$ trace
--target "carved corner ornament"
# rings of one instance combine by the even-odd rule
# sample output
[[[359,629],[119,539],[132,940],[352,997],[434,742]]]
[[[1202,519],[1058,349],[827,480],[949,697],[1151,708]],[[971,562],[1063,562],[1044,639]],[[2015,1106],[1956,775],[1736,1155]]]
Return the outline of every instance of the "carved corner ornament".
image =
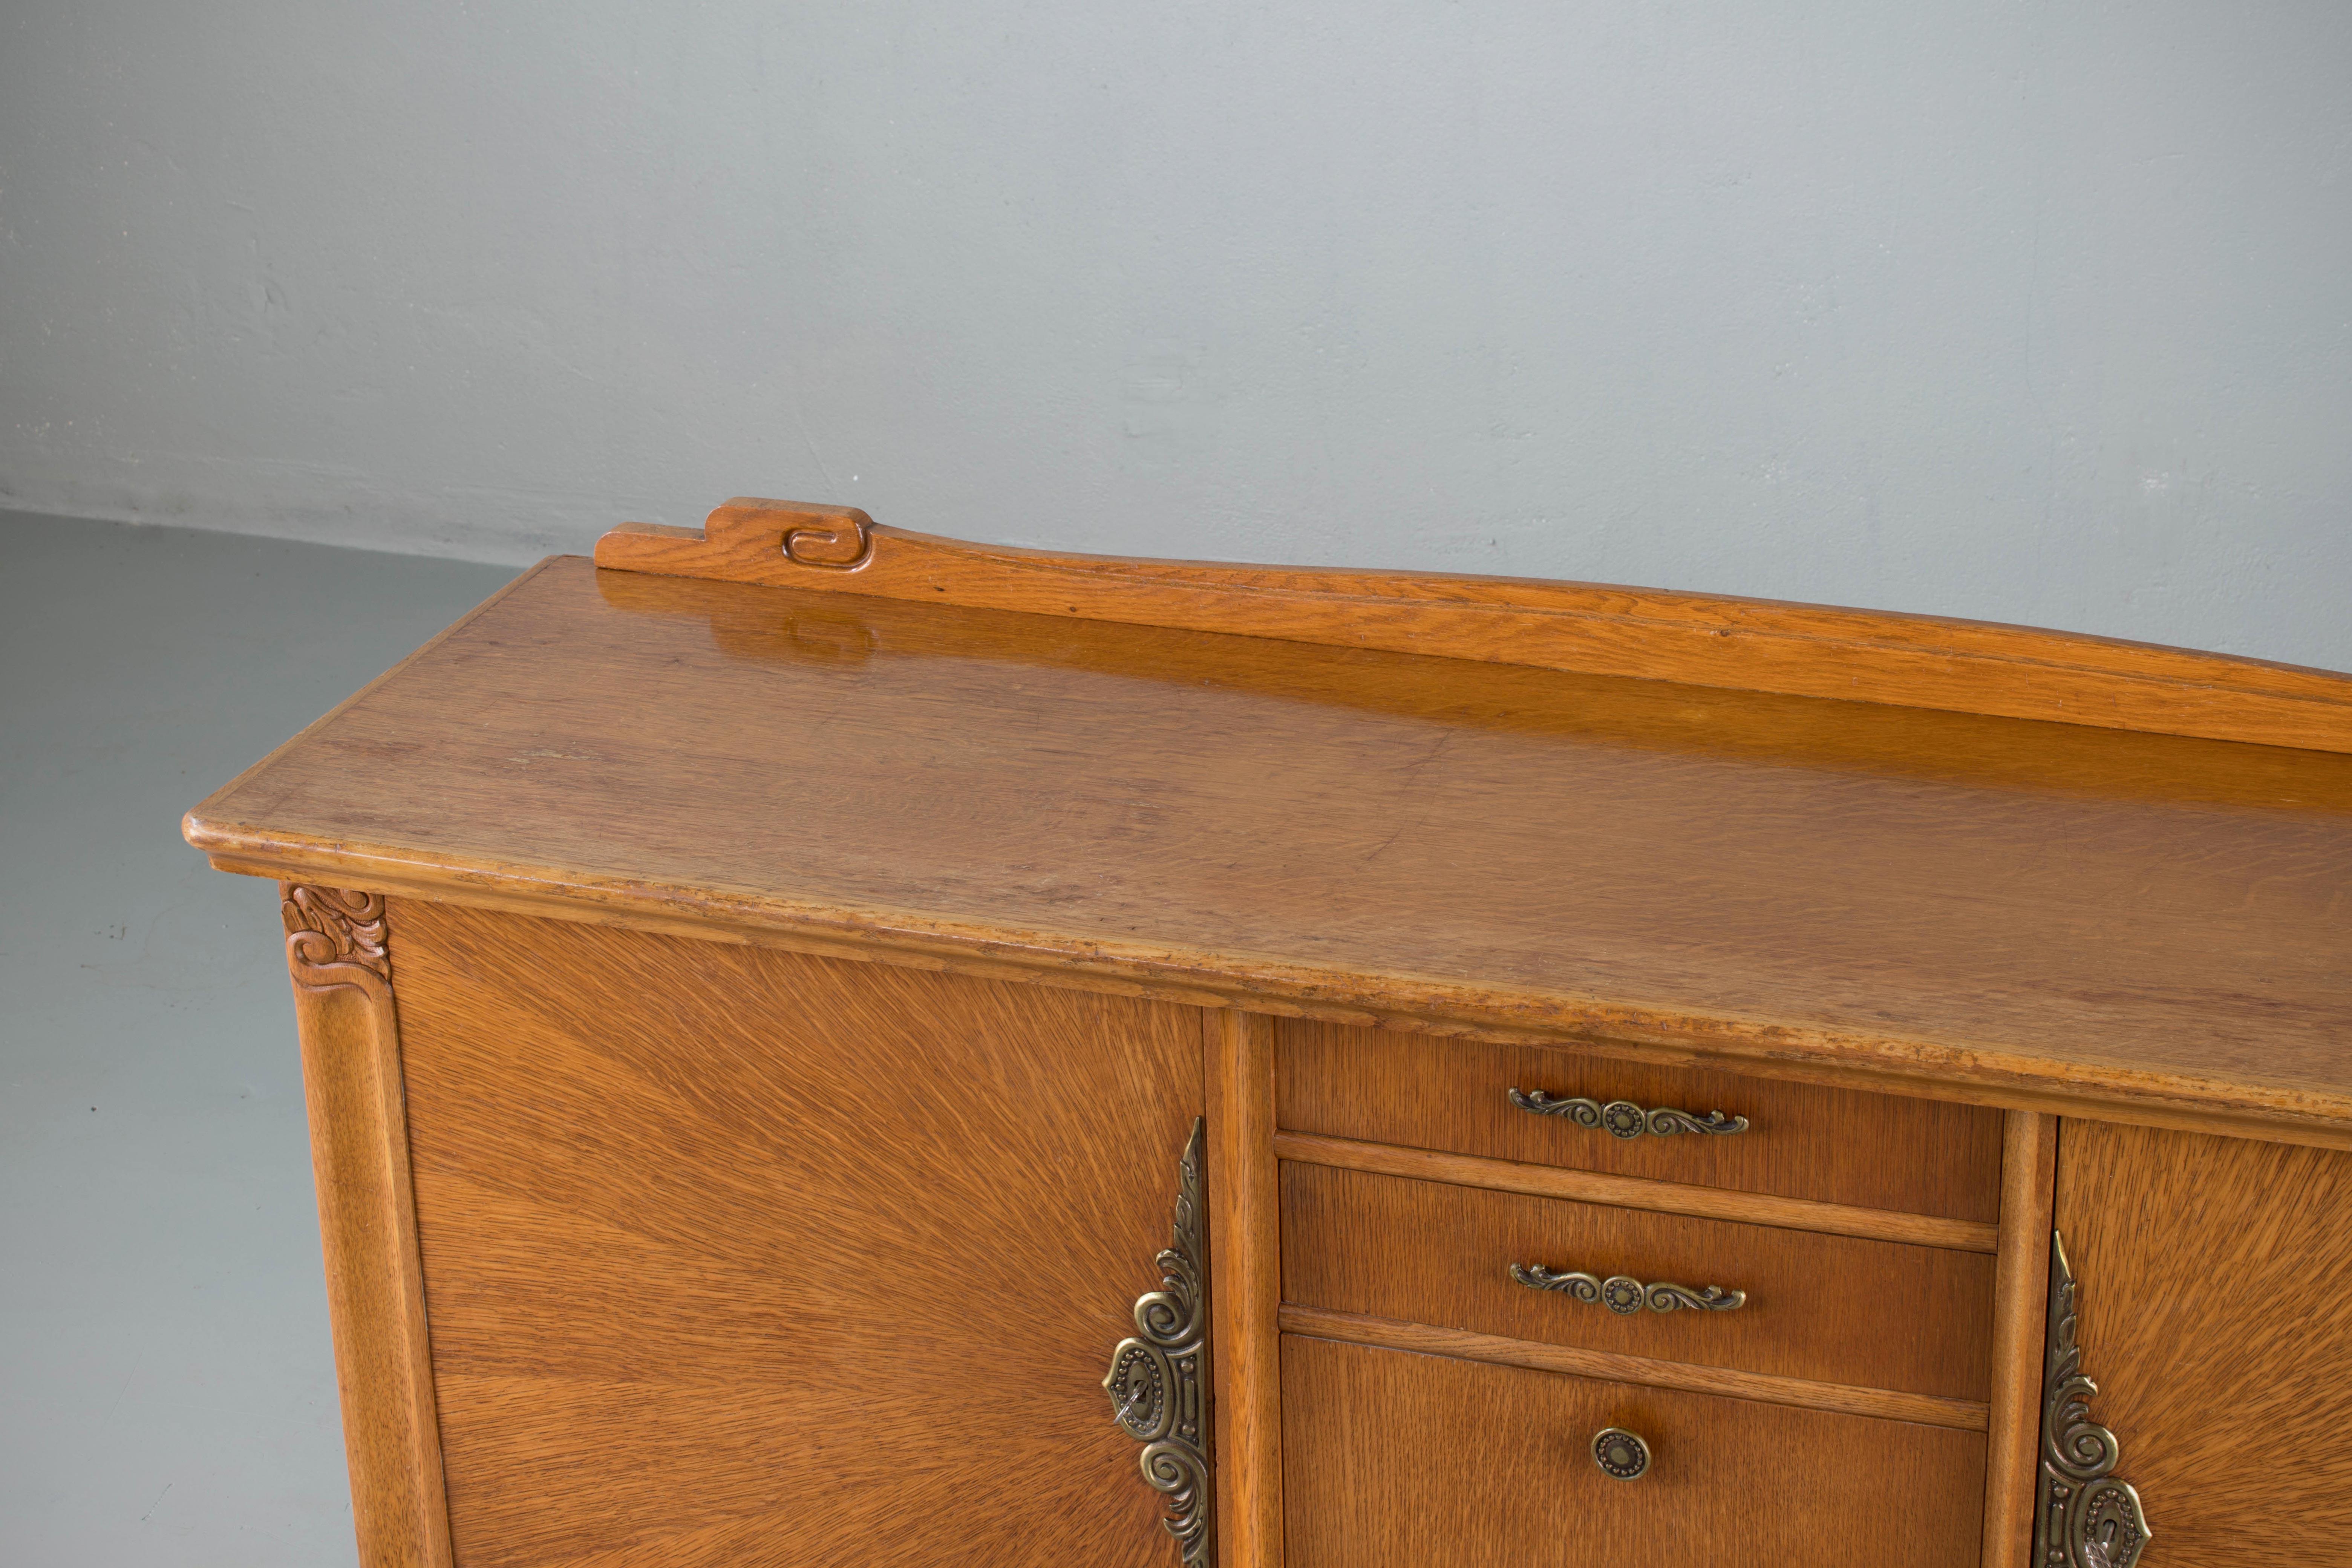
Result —
[[[352,985],[379,999],[388,993],[391,979],[384,894],[280,883],[289,973],[297,985],[314,990]]]
[[[2152,1534],[2135,1488],[2110,1474],[2121,1455],[2114,1432],[2090,1420],[2088,1403],[2097,1393],[2096,1384],[2082,1372],[2082,1352],[2076,1342],[2075,1282],[2059,1234],[2053,1230],[2042,1431],[2033,1560],[2036,1568],[2132,1568]]]
[[[1118,1425],[1142,1445],[1139,1464],[1145,1481],[1166,1499],[1164,1526],[1176,1542],[1185,1568],[1213,1568],[1215,1559],[1207,1415],[1208,1298],[1202,1194],[1205,1121],[1197,1118],[1180,1165],[1171,1244],[1156,1259],[1163,1276],[1160,1288],[1139,1298],[1132,1311],[1139,1335],[1119,1341],[1103,1385],[1110,1398]]]

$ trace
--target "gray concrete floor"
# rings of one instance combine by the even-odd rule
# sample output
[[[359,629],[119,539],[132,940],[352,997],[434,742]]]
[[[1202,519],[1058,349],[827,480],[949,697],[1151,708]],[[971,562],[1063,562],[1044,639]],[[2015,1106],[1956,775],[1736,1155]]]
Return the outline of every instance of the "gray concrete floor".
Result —
[[[509,570],[242,537],[0,513],[0,1564],[5,1568],[330,1565],[354,1562],[299,1069],[274,888],[213,871],[178,836],[185,809],[507,581]]]

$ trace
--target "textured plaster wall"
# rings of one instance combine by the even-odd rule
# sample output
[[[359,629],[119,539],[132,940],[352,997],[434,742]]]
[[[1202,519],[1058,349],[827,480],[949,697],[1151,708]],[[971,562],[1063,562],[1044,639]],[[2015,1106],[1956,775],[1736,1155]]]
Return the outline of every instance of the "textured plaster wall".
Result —
[[[0,504],[510,562],[584,543],[619,517],[684,522],[736,491],[851,501],[914,528],[1095,550],[1566,575],[2022,620],[2352,668],[2352,7],[2332,1],[1720,5],[1505,0],[1149,5],[1066,0],[850,4],[11,0],[0,8]]]

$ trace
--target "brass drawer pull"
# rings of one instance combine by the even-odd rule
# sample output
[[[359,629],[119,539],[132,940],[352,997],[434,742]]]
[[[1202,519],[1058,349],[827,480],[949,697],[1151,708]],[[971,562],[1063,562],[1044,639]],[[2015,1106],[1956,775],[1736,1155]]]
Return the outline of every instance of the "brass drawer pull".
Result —
[[[1590,1098],[1557,1098],[1539,1090],[1531,1093],[1514,1087],[1507,1093],[1512,1105],[1535,1114],[1562,1117],[1583,1128],[1604,1130],[1616,1138],[1631,1140],[1647,1134],[1663,1137],[1686,1132],[1729,1135],[1746,1131],[1750,1124],[1744,1116],[1727,1117],[1721,1110],[1712,1110],[1704,1119],[1685,1110],[1664,1107],[1646,1110],[1631,1101],[1619,1100],[1604,1104]]]
[[[1615,1479],[1630,1481],[1641,1479],[1649,1469],[1652,1457],[1649,1446],[1640,1436],[1625,1429],[1612,1426],[1601,1429],[1591,1440],[1591,1452],[1595,1464],[1606,1474]]]
[[[1628,1276],[1613,1276],[1605,1279],[1581,1271],[1558,1271],[1540,1266],[1513,1264],[1508,1271],[1515,1281],[1530,1289],[1559,1292],[1587,1304],[1597,1302],[1623,1316],[1637,1313],[1645,1306],[1652,1311],[1663,1313],[1685,1309],[1724,1311],[1738,1310],[1747,1302],[1746,1292],[1710,1285],[1695,1289],[1667,1281],[1647,1284]]]

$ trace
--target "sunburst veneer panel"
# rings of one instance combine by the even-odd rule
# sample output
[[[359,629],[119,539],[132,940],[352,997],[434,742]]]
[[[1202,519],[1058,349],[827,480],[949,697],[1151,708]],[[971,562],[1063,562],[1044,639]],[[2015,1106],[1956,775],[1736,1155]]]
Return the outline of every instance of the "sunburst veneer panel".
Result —
[[[1070,1563],[1156,1565],[1173,1555],[1129,1438],[1113,1425],[1099,1379],[1167,1238],[1176,1160],[1202,1102],[1201,1026],[1191,1008],[420,903],[402,903],[395,926],[416,1205],[457,1557],[463,1565]]]
[[[2055,1218],[2074,1272],[2083,1371],[2098,1384],[2090,1417],[2114,1432],[2122,1450],[2114,1474],[2137,1488],[2152,1532],[2142,1568],[2306,1568],[2352,1558],[2352,1388],[2342,1373],[2352,1347],[2352,1154],[2067,1119],[2061,1127]]]

